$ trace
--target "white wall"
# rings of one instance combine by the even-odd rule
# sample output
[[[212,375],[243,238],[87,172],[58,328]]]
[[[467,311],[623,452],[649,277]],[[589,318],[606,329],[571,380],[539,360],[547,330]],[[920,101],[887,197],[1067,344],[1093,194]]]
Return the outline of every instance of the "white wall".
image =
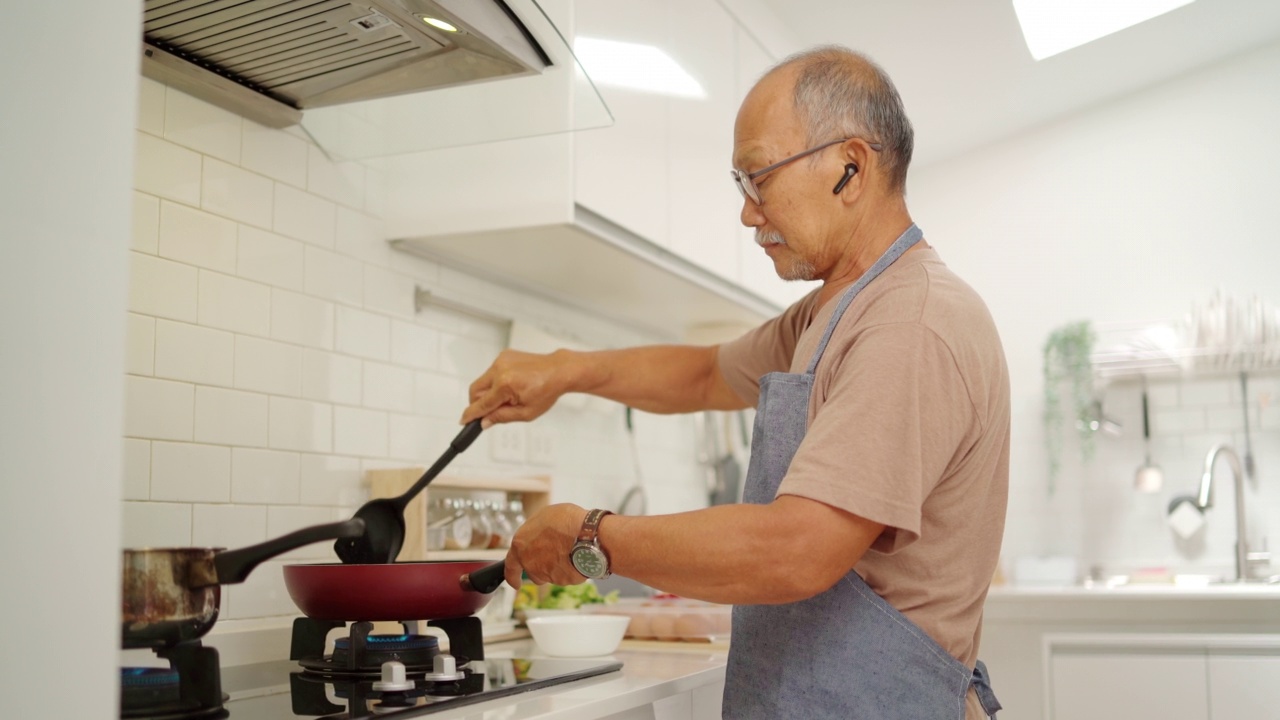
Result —
[[[501,316],[525,321],[589,346],[606,347],[658,341],[566,307],[514,292],[388,248],[381,212],[385,183],[379,169],[359,164],[335,165],[300,132],[270,130],[160,84],[143,80],[139,118],[126,386],[124,545],[247,546],[302,526],[348,516],[366,497],[361,475],[370,468],[423,465],[434,461],[458,430],[467,388],[506,344],[506,326],[438,308],[414,313],[415,284]],[[554,437],[554,463],[500,463],[489,450],[493,432],[525,432],[529,426],[509,426],[486,433],[446,471],[477,476],[548,472],[553,478],[552,500],[613,508],[635,477],[621,405],[596,401],[554,409],[536,424]],[[689,419],[639,415],[636,431],[652,513],[704,506]],[[245,584],[227,588],[219,632],[241,621],[298,615],[282,586],[281,561],[262,565]],[[286,561],[330,558],[331,545],[322,543],[290,554]]]
[[[0,660],[6,717],[35,717],[53,713],[62,717],[111,719],[117,716],[120,562],[119,535],[121,392],[127,271],[123,249],[128,237],[128,191],[132,168],[131,130],[136,96],[138,7],[75,0],[56,4],[32,3],[8,7],[0,38],[0,276],[0,544],[3,550],[0,614],[11,627],[11,641],[23,647]],[[51,630],[65,633],[54,642],[46,641]],[[59,50],[50,51],[50,38],[57,38]]]
[[[1233,535],[1230,483],[1225,483],[1204,538],[1184,548],[1177,544],[1161,520],[1168,499],[1194,490],[1205,453],[1214,441],[1242,442],[1238,382],[1153,386],[1155,457],[1167,472],[1164,492],[1150,496],[1131,492],[1133,473],[1142,460],[1138,384],[1115,386],[1106,393],[1107,409],[1126,426],[1122,440],[1099,439],[1097,460],[1067,469],[1051,498],[1042,423],[1041,347],[1053,328],[1082,318],[1101,324],[1177,320],[1216,288],[1280,304],[1280,244],[1274,240],[1280,216],[1280,46],[1272,46],[1081,113],[1026,134],[913,173],[909,186],[911,211],[946,261],[982,293],[997,320],[1010,364],[1013,388],[1013,441],[1010,506],[1004,557],[1053,553],[1080,555],[1084,563],[1230,566]],[[1280,421],[1276,374],[1251,384],[1254,439],[1259,468],[1257,512],[1274,528],[1280,528]]]

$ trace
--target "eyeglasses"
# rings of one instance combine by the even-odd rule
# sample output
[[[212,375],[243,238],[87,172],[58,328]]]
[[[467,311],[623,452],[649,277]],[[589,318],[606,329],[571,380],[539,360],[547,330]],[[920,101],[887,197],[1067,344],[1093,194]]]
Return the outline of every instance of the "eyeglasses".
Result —
[[[732,169],[731,174],[739,191],[745,199],[749,199],[757,205],[763,205],[755,179],[763,175],[795,161],[820,151],[830,146],[845,142],[855,138],[849,137],[841,139],[833,140],[809,149],[749,174],[737,169]],[[882,147],[880,143],[867,143],[872,150],[879,152]]]

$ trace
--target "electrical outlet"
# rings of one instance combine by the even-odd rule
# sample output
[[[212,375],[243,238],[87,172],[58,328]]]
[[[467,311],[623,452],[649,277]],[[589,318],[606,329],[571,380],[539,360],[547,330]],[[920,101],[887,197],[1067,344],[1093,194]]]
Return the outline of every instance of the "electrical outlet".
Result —
[[[530,425],[528,429],[527,445],[528,455],[528,463],[532,465],[545,466],[550,466],[555,464],[556,437],[554,431],[544,426]]]
[[[487,431],[491,435],[490,442],[492,456],[495,461],[521,464],[525,462],[527,453],[525,432],[526,428],[523,423],[498,424]]]

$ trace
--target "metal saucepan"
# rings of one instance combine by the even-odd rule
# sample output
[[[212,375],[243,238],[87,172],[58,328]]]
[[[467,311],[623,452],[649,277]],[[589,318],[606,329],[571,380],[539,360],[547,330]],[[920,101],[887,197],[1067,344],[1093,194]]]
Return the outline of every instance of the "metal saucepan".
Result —
[[[504,561],[487,564],[482,561],[441,561],[358,565],[341,563],[289,565],[284,568],[285,583],[291,597],[302,612],[313,619],[337,621],[396,621],[452,618],[472,615],[480,609],[504,580]]]
[[[156,647],[199,638],[210,630],[218,617],[222,585],[243,582],[254,568],[263,561],[311,543],[361,535],[365,530],[363,520],[351,519],[343,522],[309,527],[253,546],[229,551],[216,548],[129,549],[123,551],[122,640],[124,648]]]

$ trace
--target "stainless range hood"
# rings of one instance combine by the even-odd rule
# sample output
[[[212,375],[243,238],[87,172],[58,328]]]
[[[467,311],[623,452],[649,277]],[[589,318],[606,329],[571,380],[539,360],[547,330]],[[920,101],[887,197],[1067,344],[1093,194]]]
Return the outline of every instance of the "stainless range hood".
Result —
[[[142,74],[272,128],[302,124],[309,111],[413,95],[501,79],[530,78],[570,73],[586,78],[554,23],[534,0],[145,0]],[[593,87],[590,92],[573,92],[572,103],[588,105],[561,113],[558,125],[543,127],[500,126],[479,142],[605,125],[612,121]],[[397,117],[396,132],[407,126],[431,140],[414,139],[405,144],[412,150],[458,145],[412,115]],[[334,154],[347,159],[399,152],[399,142],[381,139],[354,152],[346,147]],[[362,119],[379,116],[378,106],[362,108],[356,113]],[[320,119],[320,128],[334,127],[332,119]],[[406,113],[404,104],[396,106],[395,115]],[[439,114],[441,102],[430,108]],[[420,104],[408,112],[422,112]]]

